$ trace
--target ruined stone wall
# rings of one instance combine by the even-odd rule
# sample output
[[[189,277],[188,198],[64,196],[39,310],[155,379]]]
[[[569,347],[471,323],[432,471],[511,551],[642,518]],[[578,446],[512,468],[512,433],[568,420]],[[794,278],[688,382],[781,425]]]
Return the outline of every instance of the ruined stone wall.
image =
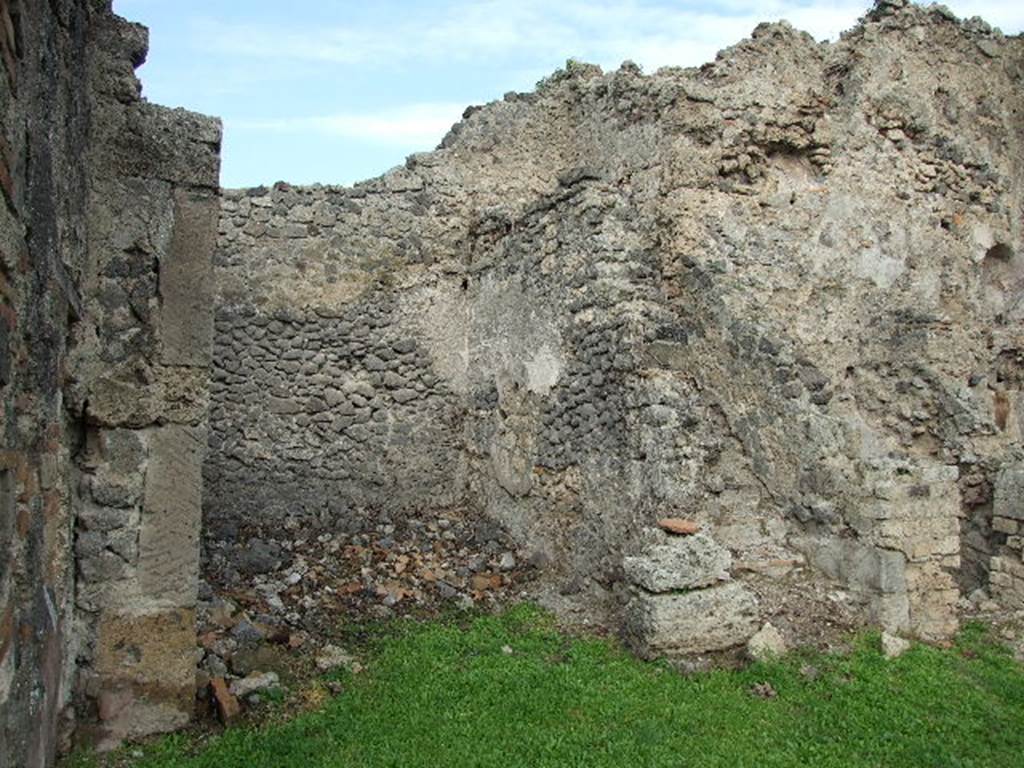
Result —
[[[146,29],[103,14],[91,26],[96,50],[89,72],[94,98],[90,130],[88,231],[90,263],[83,287],[87,322],[75,330],[76,380],[68,387],[69,406],[83,422],[77,457],[76,525],[79,718],[83,723],[96,722],[94,739],[102,746],[128,738],[181,727],[193,716],[195,691],[195,604],[197,600],[202,458],[205,449],[212,332],[212,262],[219,206],[220,121],[139,101],[139,85],[132,71],[146,56]]]
[[[366,284],[349,289],[342,284],[353,277],[329,271],[322,286],[311,286],[310,297],[222,303],[218,306],[216,364],[212,385],[217,405],[211,410],[213,455],[206,466],[209,508],[222,508],[229,514],[209,518],[212,526],[229,528],[248,517],[276,526],[283,518],[344,521],[352,506],[401,509],[419,505],[451,505],[459,498],[461,414],[451,387],[434,373],[432,352],[418,341],[419,331],[407,325],[408,301],[395,286],[377,285],[371,276],[358,275]],[[251,214],[256,226],[266,229],[266,221],[286,209],[301,222],[289,225],[303,233],[322,225],[325,231],[302,248],[321,247],[333,256],[328,218],[338,216],[323,190],[256,196],[228,195],[223,204],[224,212],[240,211],[239,224],[254,229],[242,218]],[[251,253],[221,251],[219,265],[245,276],[276,265],[251,263],[264,257],[262,248]],[[345,302],[317,302],[317,296],[336,289],[351,291]],[[301,250],[297,262],[281,264],[281,269],[302,271]],[[266,247],[269,252],[278,241],[272,224]],[[328,270],[346,269],[330,262]],[[221,226],[234,227],[229,217]]]
[[[0,4],[0,107],[4,114],[0,159],[4,204],[0,217],[0,380],[3,402],[4,447],[0,467],[0,766],[48,766],[76,720],[102,744],[184,724],[193,710],[200,481],[212,323],[210,276],[218,206],[219,125],[212,120],[143,103],[133,69],[145,59],[147,32],[112,15],[109,2],[38,3],[6,0]]]
[[[86,176],[77,161],[86,143],[87,113],[83,74],[75,71],[75,61],[85,48],[84,10],[74,7],[57,14],[48,4],[0,1],[0,188],[0,388],[3,450],[0,454],[0,766],[43,766],[54,750],[58,736],[58,718],[69,696],[74,564],[69,554],[73,535],[70,507],[73,431],[63,407],[62,384],[68,373],[67,326],[81,317],[82,306],[77,283],[87,257],[83,240]]]
[[[647,77],[628,64],[612,74],[574,62],[531,92],[468,111],[437,151],[411,157],[405,167],[349,189],[275,187],[226,195],[217,260],[218,301],[211,448],[204,472],[213,570],[241,568],[250,536],[288,537],[281,516],[315,513],[323,525],[343,527],[353,508],[374,508],[388,515],[453,505],[500,522],[545,567],[556,606],[614,618],[622,608],[639,648],[700,650],[677,621],[699,602],[724,621],[753,613],[715,647],[739,642],[765,617],[785,623],[820,592],[806,586],[824,577],[840,584],[842,606],[895,630],[942,638],[955,629],[958,594],[987,584],[991,557],[1012,544],[1006,523],[992,524],[993,486],[1021,442],[1022,196],[1022,45],[977,21],[961,23],[943,10],[883,1],[837,44],[821,44],[785,25],[766,25],[701,69],[666,69]],[[728,555],[730,584],[713,579],[697,598],[647,589],[623,569],[623,557],[660,557],[646,530],[667,513],[697,520]]]

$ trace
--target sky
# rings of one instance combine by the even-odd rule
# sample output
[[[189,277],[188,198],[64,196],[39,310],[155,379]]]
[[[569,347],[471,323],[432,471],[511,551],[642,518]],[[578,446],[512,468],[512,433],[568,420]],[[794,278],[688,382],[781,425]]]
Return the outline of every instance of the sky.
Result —
[[[629,58],[649,73],[664,65],[695,66],[714,59],[716,52],[748,36],[758,22],[785,19],[819,39],[837,39],[871,4],[863,0],[483,0],[113,0],[116,13],[150,27],[150,54],[140,71],[145,97],[154,102],[219,116],[223,119],[222,186],[245,187],[276,182],[348,184],[381,174],[413,153],[433,149],[469,105],[489,102],[509,91],[528,91],[571,58],[614,69]],[[960,17],[980,16],[1009,35],[1024,30],[1024,0],[947,0],[946,5]]]

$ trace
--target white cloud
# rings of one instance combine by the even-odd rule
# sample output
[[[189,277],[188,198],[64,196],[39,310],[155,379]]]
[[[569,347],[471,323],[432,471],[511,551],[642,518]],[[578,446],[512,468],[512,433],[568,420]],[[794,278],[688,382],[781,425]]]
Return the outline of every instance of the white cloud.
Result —
[[[708,57],[705,53],[741,39],[762,19],[776,16],[762,6],[739,14],[723,14],[636,3],[616,3],[563,0],[555,6],[538,0],[467,2],[454,2],[445,13],[426,18],[415,10],[386,27],[373,24],[282,29],[256,23],[239,26],[208,19],[198,23],[198,34],[209,49],[251,57],[348,64],[406,63],[424,60],[464,61],[504,57],[562,59],[573,56],[612,66],[629,57],[650,68],[666,64],[698,64]],[[701,51],[699,61],[690,53],[685,61],[668,60],[659,55],[657,61],[642,61],[635,51],[674,52]]]
[[[229,129],[304,134],[314,133],[386,145],[430,147],[435,146],[461,117],[466,105],[444,102],[406,105],[383,110],[257,121],[229,121]]]
[[[785,19],[819,39],[836,39],[842,31],[852,26],[870,5],[866,0],[716,0],[710,3],[655,3],[638,0],[564,0],[554,4],[546,0],[455,0],[442,11],[411,6],[408,13],[385,26],[358,21],[315,28],[295,27],[288,29],[257,24],[229,25],[208,19],[200,23],[197,31],[210,49],[252,57],[349,64],[408,63],[418,61],[466,61],[500,57],[562,59],[573,56],[613,67],[628,57],[650,70],[666,64],[697,65],[712,58],[717,50],[745,38],[760,21]],[[1024,3],[995,0],[949,0],[954,11],[964,16],[980,15],[1011,32],[1024,28]]]

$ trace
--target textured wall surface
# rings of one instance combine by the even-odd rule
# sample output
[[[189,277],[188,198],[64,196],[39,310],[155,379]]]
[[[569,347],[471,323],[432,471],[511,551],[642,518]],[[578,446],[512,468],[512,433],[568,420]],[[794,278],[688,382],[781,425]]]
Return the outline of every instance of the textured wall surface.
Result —
[[[90,262],[83,289],[87,322],[74,330],[75,379],[67,387],[69,410],[79,415],[83,429],[77,455],[76,499],[78,706],[80,736],[90,735],[84,724],[96,723],[92,738],[102,747],[130,737],[181,727],[193,717],[195,691],[195,621],[201,512],[201,463],[207,441],[206,422],[213,319],[211,274],[219,207],[219,121],[142,102],[132,69],[146,57],[147,31],[102,12],[91,20],[95,48],[89,72],[93,97],[88,160],[90,187],[87,228]]]
[[[5,199],[0,215],[0,379],[4,441],[0,470],[0,766],[47,766],[75,720],[100,744],[183,725],[194,708],[195,622],[201,487],[212,327],[210,278],[218,212],[219,125],[216,121],[143,103],[133,69],[146,58],[147,32],[112,15],[109,2],[37,2],[0,1],[0,49],[5,69],[0,84],[3,135],[0,144],[0,181]]]
[[[211,577],[241,580],[251,543],[371,520],[452,513],[501,524],[542,574],[537,592],[559,610],[615,626],[644,656],[700,654],[742,644],[768,619],[779,626],[842,609],[898,632],[943,639],[957,627],[957,598],[981,586],[1006,607],[1024,606],[1022,467],[1024,360],[1024,42],[942,10],[883,0],[839,42],[821,45],[785,24],[766,25],[701,69],[666,69],[646,77],[630,63],[611,73],[573,62],[528,93],[469,110],[437,150],[355,188],[279,186],[219,194],[219,123],[142,101],[133,70],[146,57],[146,30],[114,17],[105,0],[0,1],[0,420],[0,767],[49,765],[69,726],[100,745],[185,724],[194,706],[201,509]],[[672,537],[654,527],[663,516],[687,517],[701,527],[698,536]]]
[[[727,641],[740,643],[776,593],[803,579],[835,579],[865,618],[927,638],[954,631],[959,592],[988,584],[992,556],[1021,565],[1008,522],[992,524],[995,479],[1021,448],[1022,250],[1023,45],[978,21],[960,22],[943,10],[882,1],[837,44],[820,44],[784,24],[766,25],[701,69],[665,69],[646,77],[629,63],[612,73],[572,62],[531,92],[469,110],[437,151],[411,157],[404,167],[354,187],[273,188],[225,193],[220,228],[211,441],[204,476],[213,568],[231,569],[236,537],[274,536],[285,516],[343,527],[353,508],[429,512],[451,506],[498,520],[543,563],[559,607],[621,616],[640,650],[699,650],[682,621],[693,609],[678,595],[647,590],[622,570],[623,557],[660,556],[647,531],[663,514],[695,518],[733,558],[731,580],[693,598],[735,629]]]
[[[0,454],[0,767],[42,766],[51,758],[58,739],[58,717],[67,702],[72,684],[70,676],[74,563],[69,555],[72,538],[69,477],[74,434],[63,407],[62,383],[68,372],[67,326],[82,317],[77,281],[87,259],[84,238],[86,176],[77,159],[85,149],[87,130],[86,75],[75,67],[86,46],[85,10],[71,5],[57,13],[49,4],[4,1],[0,3],[0,188],[0,393],[3,448]]]

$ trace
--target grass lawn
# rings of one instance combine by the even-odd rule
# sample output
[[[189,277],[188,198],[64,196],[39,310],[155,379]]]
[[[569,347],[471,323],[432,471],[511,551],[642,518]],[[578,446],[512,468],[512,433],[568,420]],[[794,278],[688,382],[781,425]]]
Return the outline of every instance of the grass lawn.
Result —
[[[1024,668],[980,626],[969,626],[949,651],[918,645],[898,660],[885,660],[878,651],[878,636],[863,636],[849,656],[795,656],[737,671],[717,671],[684,676],[663,665],[639,662],[608,641],[565,637],[556,631],[546,613],[521,605],[502,615],[410,626],[391,631],[374,644],[365,673],[344,677],[344,693],[289,721],[232,729],[198,746],[187,736],[172,736],[147,747],[129,764],[147,768],[316,768],[496,766],[502,768],[557,766],[721,766],[725,768],[784,766],[958,766],[1024,766]],[[752,694],[750,688],[765,681],[778,693],[773,699]],[[81,756],[71,763],[78,768],[96,764],[93,757]],[[811,664],[819,674],[803,674]]]

